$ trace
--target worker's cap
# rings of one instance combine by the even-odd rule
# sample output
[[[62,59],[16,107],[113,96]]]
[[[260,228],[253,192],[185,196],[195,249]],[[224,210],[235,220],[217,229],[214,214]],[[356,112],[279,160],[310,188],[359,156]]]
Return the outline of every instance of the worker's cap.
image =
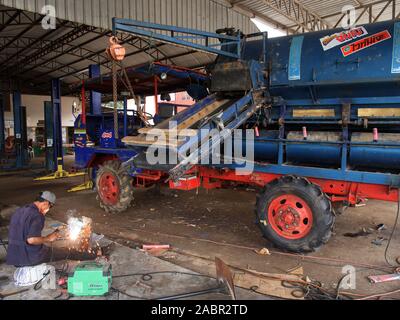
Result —
[[[56,197],[55,194],[49,191],[45,191],[41,193],[40,197],[44,200],[49,202],[50,204],[55,205],[56,201]]]

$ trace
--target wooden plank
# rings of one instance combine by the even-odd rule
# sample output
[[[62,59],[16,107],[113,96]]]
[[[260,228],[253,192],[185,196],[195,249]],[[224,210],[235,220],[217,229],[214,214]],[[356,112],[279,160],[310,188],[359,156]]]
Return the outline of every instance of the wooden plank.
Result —
[[[372,117],[370,118],[377,117],[379,118],[384,117],[399,117],[400,115],[400,110],[397,108],[359,108],[358,111],[358,117]]]
[[[293,274],[275,274],[265,273],[253,271],[245,272],[241,273],[237,272],[234,275],[234,281],[235,285],[243,288],[250,289],[257,289],[254,291],[266,295],[278,297],[286,299],[293,299],[304,300],[304,298],[295,298],[292,294],[293,289],[282,286],[282,281],[297,281],[301,280],[302,269]]]
[[[190,137],[197,136],[198,132],[198,130],[190,129],[184,129],[180,130],[174,129],[160,129],[156,127],[152,128],[143,128],[138,130],[139,133],[151,136],[158,136],[162,133],[167,137],[174,135],[180,137]]]
[[[129,136],[122,139],[122,142],[128,145],[147,146],[171,147],[172,147],[176,148],[185,142],[185,140],[175,140],[169,141],[169,138],[164,141],[161,140],[157,141],[157,139],[150,139],[151,136],[144,135],[141,135],[137,136]]]
[[[160,128],[165,126],[165,121],[157,126],[152,128],[144,128],[139,130],[140,135],[126,137],[121,141],[128,145],[149,146],[154,145],[152,146],[172,147],[176,148],[183,144],[187,140],[185,139],[180,140],[179,137],[177,141],[168,141],[169,134],[178,132],[178,136],[182,138],[196,136],[199,130],[190,130],[189,128],[191,127],[201,120],[220,109],[227,103],[230,101],[226,99],[224,100],[215,101],[209,105],[205,107],[196,114],[190,117],[178,125],[176,130],[174,132],[170,129]],[[163,131],[165,133],[166,141],[164,142],[158,142],[154,139],[150,139],[156,137],[160,131],[159,130]],[[152,130],[154,130],[154,135],[152,131]],[[170,119],[166,121],[173,120]]]
[[[182,129],[186,129],[191,127],[198,122],[216,111],[226,104],[226,103],[230,101],[226,99],[227,100],[222,100],[216,101],[201,110],[197,113],[191,117],[187,119],[178,125],[178,129],[180,130]]]
[[[200,110],[199,112],[186,119],[180,123],[177,127],[179,129],[187,129],[191,127],[202,119],[208,116],[219,109],[220,108],[228,102],[229,100],[225,99],[227,100],[215,100],[214,102]],[[170,121],[174,121],[175,116],[171,118],[166,120],[165,120],[153,128],[162,129],[168,129],[169,127]]]
[[[294,110],[293,111],[293,117],[298,118],[304,118],[323,117],[331,117],[331,118],[335,117],[335,110],[333,109],[296,109]]]

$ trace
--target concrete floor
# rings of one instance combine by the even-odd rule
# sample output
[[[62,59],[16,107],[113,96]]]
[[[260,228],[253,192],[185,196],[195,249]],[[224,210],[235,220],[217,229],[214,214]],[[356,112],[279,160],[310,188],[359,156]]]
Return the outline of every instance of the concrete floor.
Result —
[[[71,297],[70,300],[82,300],[86,299],[95,300],[139,300],[156,299],[184,293],[199,291],[218,287],[216,280],[201,275],[190,270],[169,262],[157,258],[145,252],[127,247],[119,244],[115,244],[111,253],[109,262],[112,266],[113,279],[112,284],[113,289],[110,294],[104,297],[93,297],[89,298]],[[5,300],[52,300],[60,295],[61,290],[46,290],[42,288],[36,291],[33,287],[28,287],[29,291],[25,292],[5,298]],[[0,278],[6,277],[10,280],[0,282],[0,293],[17,292],[25,288],[16,287],[12,281],[15,268],[0,262]],[[243,300],[266,300],[267,297],[238,288],[236,290],[237,298]],[[223,293],[214,293],[198,296],[193,299],[216,300],[230,300],[230,295]],[[120,277],[121,275],[154,273],[167,272],[164,274],[154,274],[150,276],[153,278],[148,281],[144,280],[139,276]],[[51,233],[54,229],[50,226],[60,223],[48,217],[43,234]],[[79,263],[70,261],[68,266],[65,272],[72,272],[74,267]],[[65,261],[52,264],[60,270]],[[5,253],[3,249],[0,252],[0,261],[5,259]],[[107,239],[103,239],[101,245],[106,245],[112,242]],[[59,299],[66,299],[68,295],[64,294]],[[4,227],[0,234],[4,237]]]
[[[103,212],[98,206],[95,193],[91,191],[72,194],[66,193],[67,189],[82,182],[82,178],[78,178],[48,182],[33,182],[33,173],[15,175],[0,177],[0,203],[11,205],[22,205],[33,200],[40,190],[50,190],[56,193],[59,200],[56,206],[49,215],[54,219],[65,222],[67,210],[76,209],[80,214],[93,218],[95,225],[95,232],[101,233],[123,245],[134,248],[142,243],[167,243],[172,245],[174,251],[160,258],[174,264],[203,274],[208,272],[203,261],[212,261],[216,255],[232,266],[271,273],[285,273],[289,270],[298,266],[302,266],[305,275],[322,283],[325,288],[334,292],[338,282],[343,275],[342,269],[346,264],[356,267],[356,289],[348,291],[357,294],[368,295],[400,289],[400,281],[382,284],[370,284],[366,276],[391,273],[393,268],[388,267],[384,259],[386,241],[382,247],[370,243],[379,236],[389,238],[394,221],[397,208],[396,204],[369,200],[366,207],[350,208],[337,218],[335,233],[328,244],[318,252],[308,256],[286,255],[276,250],[263,238],[254,222],[255,193],[248,190],[224,190],[180,192],[162,188],[160,195],[148,190],[136,190],[134,206],[120,215],[113,215]],[[387,224],[388,230],[362,237],[354,238],[344,237],[345,233],[358,231],[362,228],[372,228],[381,223]],[[392,261],[400,255],[400,231],[394,236],[389,254]],[[273,253],[268,256],[257,255],[252,249],[260,249],[266,247]],[[400,293],[390,298],[400,299]]]

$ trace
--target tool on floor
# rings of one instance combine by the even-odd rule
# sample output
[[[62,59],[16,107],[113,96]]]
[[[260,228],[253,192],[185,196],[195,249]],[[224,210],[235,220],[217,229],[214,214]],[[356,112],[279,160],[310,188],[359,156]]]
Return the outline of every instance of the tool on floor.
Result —
[[[2,300],[8,297],[16,295],[29,291],[31,289],[22,289],[24,290],[17,291],[6,293],[0,293],[0,300]]]
[[[92,296],[101,296],[106,295],[109,291],[111,287],[112,279],[112,269],[110,264],[101,264],[94,262],[85,262],[80,264],[74,269],[73,273],[69,274],[67,282],[68,293],[73,296],[85,297]]]
[[[0,285],[9,281],[9,277],[5,276],[0,276]]]
[[[233,277],[232,273],[229,267],[219,258],[215,258],[217,280],[219,284],[218,287],[187,293],[156,299],[157,300],[175,300],[199,296],[207,294],[216,293],[228,294],[231,296],[232,300],[236,300],[236,295],[234,286]]]

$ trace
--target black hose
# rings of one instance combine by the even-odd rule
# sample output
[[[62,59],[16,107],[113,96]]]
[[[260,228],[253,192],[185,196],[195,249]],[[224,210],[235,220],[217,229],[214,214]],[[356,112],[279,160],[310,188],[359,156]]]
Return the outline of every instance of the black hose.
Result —
[[[399,266],[399,264],[395,265],[390,262],[388,258],[388,253],[391,243],[391,242],[396,231],[399,219],[400,213],[400,190],[399,188],[398,199],[398,205],[395,223],[394,224],[392,232],[388,241],[387,248],[386,246],[385,253],[385,260],[388,265],[392,267],[398,268]],[[398,263],[398,261],[395,262]]]
[[[40,289],[41,289],[42,285],[41,284],[44,279],[50,274],[50,271],[47,271],[47,272],[43,274],[43,276],[34,286],[34,290],[37,291]]]

